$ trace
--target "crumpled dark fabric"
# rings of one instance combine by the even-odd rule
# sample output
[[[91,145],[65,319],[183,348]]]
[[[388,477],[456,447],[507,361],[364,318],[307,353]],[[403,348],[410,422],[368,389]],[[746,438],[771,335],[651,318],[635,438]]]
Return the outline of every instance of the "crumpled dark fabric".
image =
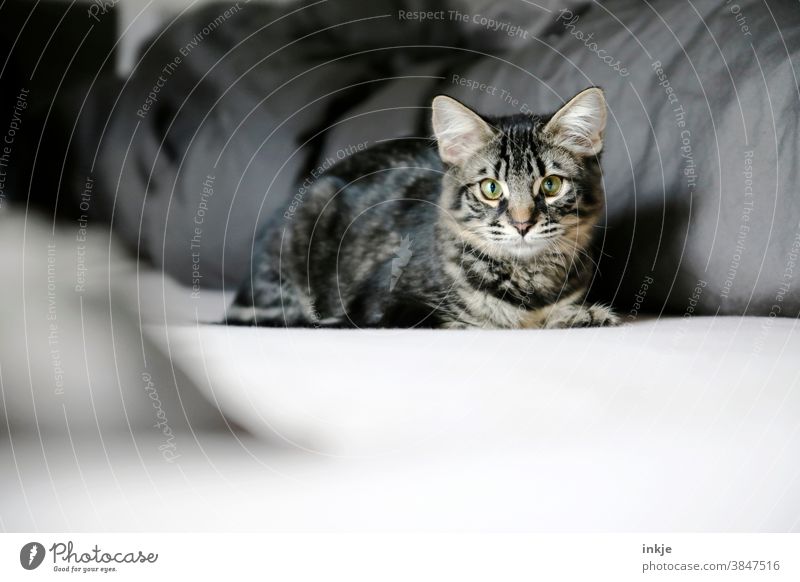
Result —
[[[483,113],[551,112],[577,91],[594,84],[605,89],[610,113],[603,156],[608,215],[598,234],[598,272],[591,295],[615,304],[631,320],[644,311],[693,315],[735,314],[797,316],[800,311],[800,194],[798,111],[800,107],[800,13],[792,3],[743,0],[734,5],[705,0],[689,2],[569,2],[384,0],[360,2],[332,1],[281,6],[245,3],[198,42],[196,35],[232,6],[218,3],[183,15],[154,37],[128,79],[105,79],[89,91],[72,150],[73,162],[65,181],[75,202],[87,175],[96,179],[93,215],[112,221],[114,232],[136,252],[183,283],[191,284],[199,270],[205,287],[236,287],[249,268],[255,232],[269,217],[285,211],[300,184],[325,162],[356,146],[407,135],[429,135],[429,101],[438,93],[450,94]],[[165,67],[176,57],[181,57],[148,112],[141,108]],[[400,18],[400,13],[443,11],[444,18]]]

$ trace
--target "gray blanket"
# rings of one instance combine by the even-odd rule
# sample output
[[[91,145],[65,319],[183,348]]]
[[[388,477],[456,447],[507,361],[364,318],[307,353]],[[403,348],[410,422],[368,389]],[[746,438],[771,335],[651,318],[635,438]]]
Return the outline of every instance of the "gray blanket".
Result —
[[[797,316],[800,311],[800,163],[800,85],[800,11],[793,2],[645,1],[569,2],[384,0],[358,3],[332,0],[307,6],[215,5],[183,15],[152,39],[131,77],[94,85],[80,123],[72,167],[76,203],[88,175],[96,182],[92,213],[113,221],[114,231],[142,255],[184,283],[203,287],[236,286],[249,268],[254,233],[272,214],[285,212],[300,188],[318,169],[368,144],[405,135],[429,135],[429,102],[434,95],[446,92],[484,113],[547,112],[584,87],[597,84],[605,89],[611,113],[603,152],[608,215],[597,239],[599,271],[591,293],[616,305],[631,320],[641,312]]]

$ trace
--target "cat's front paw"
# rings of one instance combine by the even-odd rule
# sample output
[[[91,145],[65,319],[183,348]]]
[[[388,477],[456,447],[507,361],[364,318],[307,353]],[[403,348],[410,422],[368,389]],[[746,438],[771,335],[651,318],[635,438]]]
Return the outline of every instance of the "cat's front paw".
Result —
[[[595,304],[586,308],[590,319],[589,324],[583,327],[608,327],[620,325],[621,319],[611,308],[601,304]]]
[[[607,327],[619,325],[621,322],[619,316],[614,313],[611,308],[600,304],[592,305],[570,305],[553,312],[545,323],[545,328],[574,328],[597,327]]]

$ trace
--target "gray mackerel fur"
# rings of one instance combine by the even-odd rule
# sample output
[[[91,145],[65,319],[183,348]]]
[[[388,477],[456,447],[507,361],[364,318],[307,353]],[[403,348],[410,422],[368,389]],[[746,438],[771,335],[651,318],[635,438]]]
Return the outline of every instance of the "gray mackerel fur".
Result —
[[[605,326],[617,323],[618,319],[606,306],[585,304],[585,297],[594,272],[590,247],[604,203],[599,156],[605,124],[605,104],[601,90],[592,88],[580,93],[552,116],[518,115],[497,118],[481,117],[453,99],[441,96],[433,100],[435,144],[426,139],[404,139],[386,142],[357,153],[333,166],[314,184],[289,220],[281,217],[266,225],[252,263],[251,276],[243,283],[226,319],[228,324],[300,327],[375,327],[520,328]],[[545,178],[556,175],[562,187],[556,196],[545,196],[541,187]],[[483,195],[482,184],[489,178],[502,188],[502,196],[494,201]]]

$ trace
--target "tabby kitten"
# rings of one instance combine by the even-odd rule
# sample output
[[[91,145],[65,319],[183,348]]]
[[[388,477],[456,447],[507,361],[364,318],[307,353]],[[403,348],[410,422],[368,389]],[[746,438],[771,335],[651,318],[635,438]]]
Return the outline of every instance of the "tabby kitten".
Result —
[[[394,140],[362,151],[335,165],[314,184],[294,213],[267,225],[248,277],[227,314],[227,323],[272,326],[357,327],[538,328],[615,325],[619,319],[605,306],[583,302],[593,271],[589,248],[604,202],[599,158],[606,121],[606,103],[601,89],[590,88],[578,94],[552,116],[518,115],[493,118],[480,116],[449,96],[434,98],[432,120],[438,151],[427,140]]]

